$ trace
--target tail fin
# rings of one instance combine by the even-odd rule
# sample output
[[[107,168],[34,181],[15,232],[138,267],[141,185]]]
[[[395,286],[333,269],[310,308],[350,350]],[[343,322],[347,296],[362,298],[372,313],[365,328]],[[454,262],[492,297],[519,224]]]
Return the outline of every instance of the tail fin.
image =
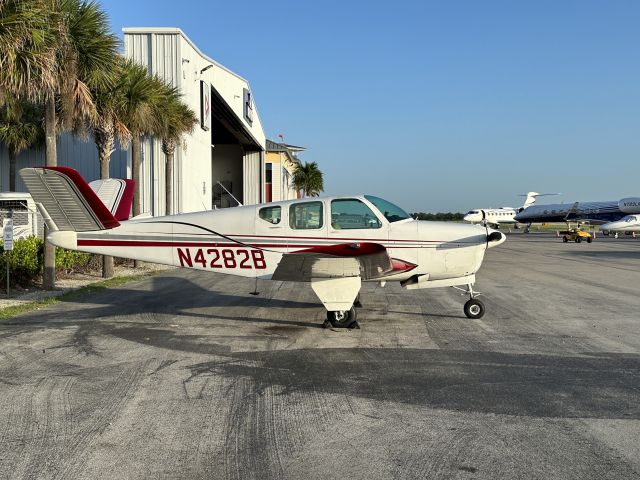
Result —
[[[135,180],[123,179],[105,179],[103,180],[96,180],[89,183],[89,185],[100,199],[111,212],[117,221],[127,221],[130,217],[131,209],[133,201],[133,196],[135,184]]]
[[[536,200],[536,197],[540,195],[539,193],[535,192],[528,192],[526,196],[526,199],[523,205],[523,208],[526,208],[534,204]]]
[[[534,204],[537,198],[538,197],[543,196],[558,195],[562,195],[559,193],[545,193],[529,192],[526,195],[519,195],[527,197],[523,205],[520,210],[521,211],[525,209]]]
[[[35,202],[46,210],[43,214],[50,228],[55,226],[57,230],[82,232],[109,229],[119,226],[119,222],[87,183],[76,170],[66,167],[35,167],[20,170],[20,174]]]

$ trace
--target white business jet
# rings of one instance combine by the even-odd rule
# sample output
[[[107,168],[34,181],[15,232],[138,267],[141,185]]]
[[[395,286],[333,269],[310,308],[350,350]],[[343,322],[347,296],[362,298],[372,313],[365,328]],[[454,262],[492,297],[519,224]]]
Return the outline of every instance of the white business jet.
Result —
[[[503,225],[513,226],[517,227],[517,222],[514,217],[519,213],[535,203],[537,196],[557,195],[556,193],[550,194],[542,194],[535,192],[530,192],[526,194],[526,199],[522,207],[517,208],[511,207],[476,209],[469,211],[463,218],[465,221],[473,223],[484,223],[493,228],[499,228]]]
[[[43,216],[49,230],[47,240],[57,246],[74,250],[266,280],[308,282],[327,311],[327,321],[334,327],[357,327],[355,307],[362,281],[397,281],[407,289],[453,287],[463,291],[469,298],[464,307],[465,316],[474,319],[481,318],[486,310],[473,288],[476,273],[480,267],[487,249],[502,244],[506,237],[500,232],[481,226],[415,220],[397,206],[378,197],[363,195],[345,197],[311,198],[160,217],[128,218],[131,202],[132,184],[125,180],[101,189],[109,200],[109,207],[75,170],[65,167],[38,167],[21,169],[20,174]]]
[[[636,232],[640,233],[640,215],[627,215],[619,220],[602,224],[599,229],[604,233],[605,231],[607,235],[611,233],[616,234],[616,238],[619,233],[623,233],[628,234]]]

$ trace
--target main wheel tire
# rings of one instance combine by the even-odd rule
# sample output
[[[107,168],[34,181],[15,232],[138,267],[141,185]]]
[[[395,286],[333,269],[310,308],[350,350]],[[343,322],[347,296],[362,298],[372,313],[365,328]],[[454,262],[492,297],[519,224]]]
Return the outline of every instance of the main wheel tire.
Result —
[[[483,303],[479,300],[475,299],[469,299],[464,305],[464,312],[467,317],[471,319],[478,319],[482,318],[485,312],[485,307]]]
[[[577,243],[581,243],[582,240],[581,237],[577,236],[579,237],[576,237],[575,242]]]
[[[567,243],[568,242],[568,238],[565,236],[563,236],[563,243]]]
[[[349,311],[327,311],[327,318],[328,320],[334,328],[349,328],[353,326],[357,321],[357,316],[356,309],[352,307]]]
[[[592,243],[593,240],[592,237],[588,237],[587,239],[587,243]]]

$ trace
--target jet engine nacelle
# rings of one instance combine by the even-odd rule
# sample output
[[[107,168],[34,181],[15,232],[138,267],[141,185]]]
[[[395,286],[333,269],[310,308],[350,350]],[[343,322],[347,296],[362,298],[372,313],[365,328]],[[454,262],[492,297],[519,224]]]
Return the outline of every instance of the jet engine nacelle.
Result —
[[[627,198],[624,198],[619,201],[619,207],[622,212],[627,213],[640,213],[640,197],[631,197]]]

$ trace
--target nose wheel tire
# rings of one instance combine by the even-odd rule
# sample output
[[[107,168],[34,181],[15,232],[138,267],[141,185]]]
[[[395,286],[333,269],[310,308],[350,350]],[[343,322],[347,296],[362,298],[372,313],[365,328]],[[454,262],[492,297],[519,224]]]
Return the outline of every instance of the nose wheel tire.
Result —
[[[485,311],[485,307],[483,303],[479,300],[474,298],[467,301],[464,305],[464,312],[467,317],[471,319],[479,319],[484,316]]]
[[[355,328],[357,325],[357,316],[356,309],[352,307],[350,310],[344,311],[327,311],[327,319],[331,325],[335,328]]]
[[[360,295],[359,292],[355,300],[354,301],[354,307],[358,308],[362,308],[363,306],[360,300]]]

